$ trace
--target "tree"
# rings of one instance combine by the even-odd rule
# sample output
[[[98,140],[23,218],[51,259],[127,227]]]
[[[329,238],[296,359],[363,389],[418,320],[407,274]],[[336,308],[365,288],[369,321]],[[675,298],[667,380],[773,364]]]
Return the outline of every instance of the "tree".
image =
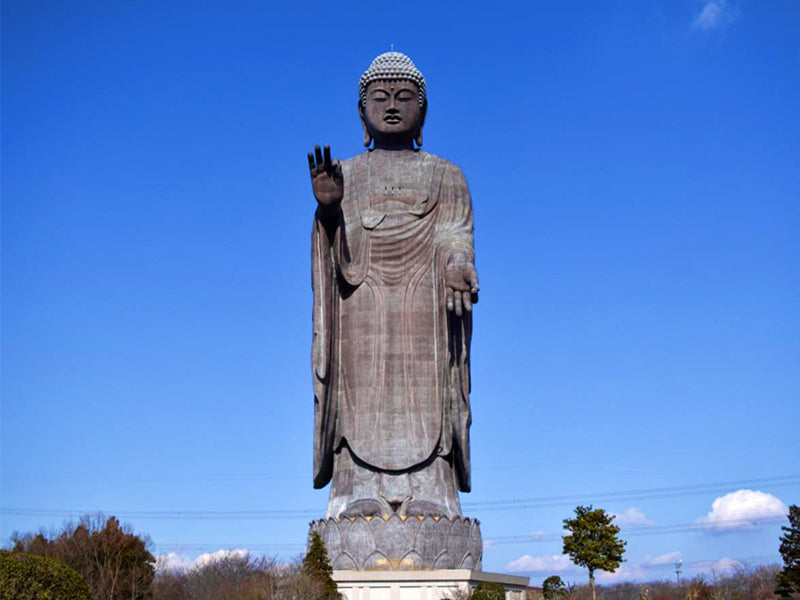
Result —
[[[0,551],[0,600],[92,600],[91,590],[81,575],[61,560],[24,553]]]
[[[81,574],[89,585],[96,600],[147,600],[151,597],[154,569],[153,564],[155,559],[149,550],[150,538],[136,536],[130,527],[121,525],[115,517],[87,516],[82,518],[77,526],[66,524],[60,533],[48,537],[43,534],[12,534],[13,552],[25,552],[62,560]]]
[[[505,600],[506,595],[504,586],[502,584],[494,582],[479,582],[478,584],[469,597],[469,600]]]
[[[587,568],[593,600],[596,600],[594,574],[597,569],[613,573],[619,566],[622,561],[626,542],[618,538],[619,527],[613,524],[614,517],[608,514],[602,509],[592,509],[592,505],[575,507],[575,518],[564,520],[564,527],[569,533],[563,536],[563,552],[569,555],[574,564]]]
[[[783,559],[784,565],[782,571],[778,573],[775,594],[785,598],[790,598],[795,594],[800,594],[800,506],[792,505],[789,509],[789,525],[781,527],[784,533],[781,537],[779,551]]]
[[[566,594],[566,588],[562,579],[556,575],[548,576],[543,582],[542,587],[542,595],[545,600],[556,600]]]
[[[302,562],[302,569],[309,576],[321,584],[323,591],[323,600],[338,600],[340,597],[336,583],[332,578],[332,574],[333,570],[329,560],[327,550],[321,537],[317,531],[312,531],[310,535],[308,549],[307,553]]]

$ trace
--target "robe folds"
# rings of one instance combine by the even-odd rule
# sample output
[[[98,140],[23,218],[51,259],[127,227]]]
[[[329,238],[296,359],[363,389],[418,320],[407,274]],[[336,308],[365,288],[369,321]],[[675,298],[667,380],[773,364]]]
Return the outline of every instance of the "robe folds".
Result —
[[[314,487],[323,488],[332,478],[335,452],[346,445],[357,459],[378,471],[401,472],[420,467],[435,456],[451,456],[459,490],[470,490],[469,407],[469,354],[471,334],[471,312],[459,318],[445,309],[445,267],[451,257],[458,253],[473,263],[473,222],[470,195],[463,175],[456,165],[421,151],[393,153],[370,151],[343,162],[344,194],[340,207],[326,215],[319,207],[312,230],[312,284],[314,292],[312,366],[315,398]]]

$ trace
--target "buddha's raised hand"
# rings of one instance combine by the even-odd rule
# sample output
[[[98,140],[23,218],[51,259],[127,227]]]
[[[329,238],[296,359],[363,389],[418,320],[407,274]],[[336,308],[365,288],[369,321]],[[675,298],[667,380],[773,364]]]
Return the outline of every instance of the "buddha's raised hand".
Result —
[[[459,317],[472,310],[472,304],[477,302],[479,287],[477,273],[473,263],[464,255],[458,254],[450,258],[445,268],[445,279],[446,309],[450,312],[454,312]]]
[[[308,160],[314,195],[319,203],[326,208],[336,207],[342,199],[344,185],[341,165],[338,160],[331,161],[330,146],[324,145],[324,157],[319,145],[316,145],[314,154],[308,152]]]

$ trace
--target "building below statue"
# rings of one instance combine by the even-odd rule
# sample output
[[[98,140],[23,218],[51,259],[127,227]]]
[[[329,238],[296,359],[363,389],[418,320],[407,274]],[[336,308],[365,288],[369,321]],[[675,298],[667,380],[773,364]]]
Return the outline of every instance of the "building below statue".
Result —
[[[448,570],[396,571],[372,571],[334,570],[333,577],[337,584],[339,591],[346,600],[435,600],[457,597],[457,594],[468,594],[481,582],[492,582],[501,584],[505,589],[506,600],[525,600],[529,577],[506,575],[463,569],[446,569]]]
[[[481,570],[482,542],[479,521],[472,519],[457,517],[401,517],[394,514],[389,517],[356,517],[318,520],[311,523],[310,529],[319,533],[326,547],[333,570],[407,570],[436,569]]]

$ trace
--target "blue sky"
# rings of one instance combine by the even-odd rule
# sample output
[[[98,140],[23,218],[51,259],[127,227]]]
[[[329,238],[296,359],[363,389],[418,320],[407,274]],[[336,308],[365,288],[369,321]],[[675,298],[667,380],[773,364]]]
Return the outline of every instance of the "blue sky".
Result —
[[[430,106],[423,147],[460,165],[473,193],[481,300],[476,307],[473,346],[473,493],[462,497],[465,513],[482,521],[485,570],[530,573],[535,584],[554,572],[573,582],[586,578],[560,556],[561,523],[579,502],[618,513],[629,550],[618,578],[663,579],[680,557],[687,575],[729,565],[774,563],[784,506],[800,503],[800,283],[800,4],[795,0],[654,0],[645,2],[392,3],[132,2],[4,2],[2,6],[2,363],[0,536],[52,527],[87,511],[115,514],[152,538],[157,553],[188,562],[204,552],[242,548],[287,558],[302,552],[308,521],[323,515],[328,493],[311,489],[312,442],[310,232],[314,206],[304,154],[316,143],[328,143],[341,159],[362,151],[356,108],[358,78],[374,56],[393,47],[410,55],[427,78]]]

